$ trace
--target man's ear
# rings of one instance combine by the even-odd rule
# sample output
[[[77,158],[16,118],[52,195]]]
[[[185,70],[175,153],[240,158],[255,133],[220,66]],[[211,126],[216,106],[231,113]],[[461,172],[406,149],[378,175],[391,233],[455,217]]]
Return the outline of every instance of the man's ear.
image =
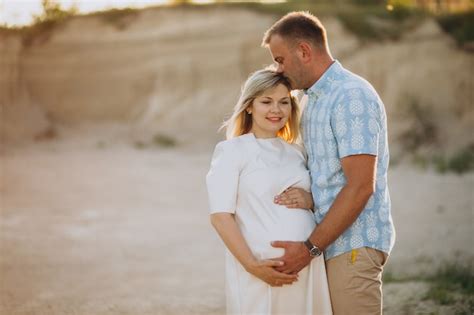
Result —
[[[311,60],[314,53],[313,48],[309,43],[304,41],[300,41],[298,44],[298,54],[301,60],[305,63],[307,63]]]

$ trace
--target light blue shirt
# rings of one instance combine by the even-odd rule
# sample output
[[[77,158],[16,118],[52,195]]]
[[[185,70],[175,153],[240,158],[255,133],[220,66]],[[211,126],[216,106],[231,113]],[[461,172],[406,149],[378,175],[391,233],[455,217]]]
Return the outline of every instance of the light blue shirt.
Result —
[[[304,110],[302,120],[302,131],[304,143],[308,154],[308,167],[310,171],[312,182],[311,188],[314,200],[316,223],[321,223],[341,189],[346,185],[346,179],[341,166],[341,159],[351,155],[368,154],[377,156],[376,185],[375,191],[356,221],[325,250],[325,258],[328,259],[360,247],[370,247],[389,254],[395,241],[395,232],[391,215],[390,197],[387,182],[387,173],[389,162],[389,151],[387,139],[387,121],[383,103],[370,83],[342,67],[336,60],[312,87],[305,91],[308,96],[308,103]]]

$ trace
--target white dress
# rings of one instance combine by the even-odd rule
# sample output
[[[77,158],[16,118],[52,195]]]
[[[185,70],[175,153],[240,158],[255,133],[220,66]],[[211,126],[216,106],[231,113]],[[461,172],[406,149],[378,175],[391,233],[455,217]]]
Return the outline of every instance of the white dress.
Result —
[[[290,209],[273,203],[274,196],[291,186],[310,190],[310,177],[305,165],[305,157],[296,147],[279,138],[258,139],[250,133],[217,144],[213,157],[210,170],[206,177],[211,213],[224,212],[234,213],[236,221],[246,241],[255,257],[262,259],[281,257],[284,253],[284,249],[271,247],[270,242],[274,240],[303,241],[307,239],[315,227],[314,217],[308,209]],[[300,271],[298,281],[282,287],[272,287],[246,271],[230,252],[226,249],[226,282],[227,314],[290,314],[295,315],[332,314],[323,256],[313,259],[310,265]]]

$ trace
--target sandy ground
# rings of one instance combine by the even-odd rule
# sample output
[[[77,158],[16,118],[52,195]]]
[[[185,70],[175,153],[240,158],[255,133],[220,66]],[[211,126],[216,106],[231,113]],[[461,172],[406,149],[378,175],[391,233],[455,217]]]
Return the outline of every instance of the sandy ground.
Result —
[[[128,144],[78,146],[75,142],[64,141],[43,143],[23,148],[4,150],[1,154],[0,280],[0,315],[54,314],[221,314],[225,311],[223,246],[208,222],[206,193],[204,182],[213,145],[183,146],[171,149],[155,148],[137,149]],[[474,256],[473,241],[473,201],[474,175],[439,175],[401,165],[391,169],[390,178],[394,217],[398,239],[387,269],[396,275],[413,275],[434,270],[437,262],[461,260]],[[411,314],[428,287],[423,282],[385,285],[385,314]]]

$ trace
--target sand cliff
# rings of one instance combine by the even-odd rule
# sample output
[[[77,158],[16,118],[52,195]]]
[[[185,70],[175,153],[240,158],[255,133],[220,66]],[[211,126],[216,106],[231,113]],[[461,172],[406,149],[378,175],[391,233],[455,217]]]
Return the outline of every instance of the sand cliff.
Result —
[[[262,34],[277,17],[242,9],[208,8],[152,8],[110,19],[100,16],[84,16],[71,18],[48,31],[31,38],[28,45],[23,44],[19,35],[0,35],[0,72],[3,136],[4,141],[11,144],[24,142],[40,136],[49,129],[65,127],[80,130],[81,126],[112,123],[129,133],[145,137],[156,132],[168,133],[183,141],[194,142],[202,139],[217,140],[216,130],[225,115],[229,113],[238,95],[241,84],[250,72],[271,63],[270,55],[260,44]],[[412,116],[413,106],[417,107],[436,128],[435,145],[444,150],[453,150],[474,142],[473,75],[474,55],[458,49],[452,39],[441,31],[435,22],[427,20],[399,41],[365,45],[343,28],[337,19],[328,17],[322,20],[327,26],[332,53],[348,68],[369,80],[377,89],[385,103],[388,112],[390,136],[394,153],[400,151],[399,140],[420,122]]]

